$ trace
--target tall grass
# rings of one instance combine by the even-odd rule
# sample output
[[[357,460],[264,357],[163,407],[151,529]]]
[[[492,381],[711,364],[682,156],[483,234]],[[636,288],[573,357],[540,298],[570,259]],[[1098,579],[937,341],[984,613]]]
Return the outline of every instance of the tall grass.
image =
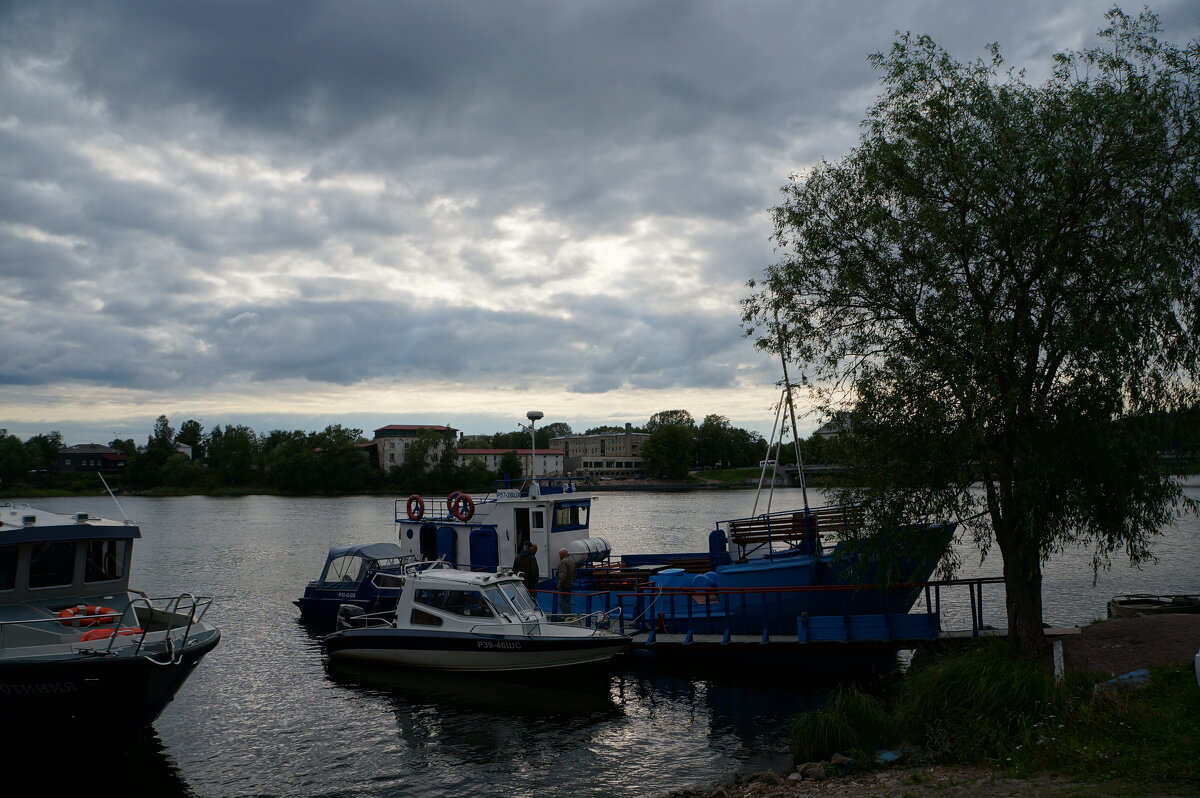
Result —
[[[790,730],[795,760],[827,759],[835,751],[868,760],[877,749],[904,744],[919,750],[921,759],[990,766],[1018,776],[1051,769],[1090,780],[1116,780],[1132,785],[1157,782],[1184,785],[1200,794],[1200,694],[1191,665],[1152,668],[1149,685],[1135,688],[1096,689],[1105,677],[1076,675],[1059,685],[1042,665],[1017,656],[1004,641],[992,640],[960,652],[946,654],[907,673],[885,702],[852,687],[835,690],[825,708],[793,718]]]
[[[922,745],[934,756],[960,762],[993,763],[1003,759],[1013,741],[1028,737],[1035,725],[1049,717],[1061,714],[1064,697],[1041,664],[1017,655],[1005,640],[989,640],[958,654],[943,657],[928,666],[916,668],[902,681],[895,700],[895,713],[898,726],[905,738]]]
[[[793,753],[797,761],[809,761],[827,759],[834,753],[861,754],[872,751],[874,747],[887,743],[895,737],[894,724],[882,702],[851,684],[835,689],[825,707],[817,711],[802,714],[792,720],[791,735]]]

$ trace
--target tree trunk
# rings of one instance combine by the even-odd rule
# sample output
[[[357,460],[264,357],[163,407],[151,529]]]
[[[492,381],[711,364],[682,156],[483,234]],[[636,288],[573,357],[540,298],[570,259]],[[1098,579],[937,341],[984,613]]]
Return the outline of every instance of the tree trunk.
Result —
[[[1008,552],[1001,543],[1002,553],[1004,557],[1003,573],[1005,581],[1007,614],[1009,629],[1009,637],[1024,655],[1041,658],[1045,653],[1047,646],[1042,620],[1042,571],[1036,553],[1031,556],[1022,556],[1023,552]]]

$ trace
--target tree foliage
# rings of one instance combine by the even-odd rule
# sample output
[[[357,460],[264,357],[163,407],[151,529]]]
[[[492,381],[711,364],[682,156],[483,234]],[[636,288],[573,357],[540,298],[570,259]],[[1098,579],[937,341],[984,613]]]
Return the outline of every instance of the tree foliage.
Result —
[[[964,518],[981,551],[995,543],[1003,556],[1010,629],[1029,651],[1041,647],[1041,564],[1066,546],[1090,545],[1100,568],[1118,551],[1135,563],[1148,559],[1150,538],[1169,518],[1179,491],[1157,470],[1154,454],[1136,425],[1116,423],[1121,417],[1174,407],[1195,398],[1200,340],[1197,221],[1200,211],[1199,42],[1180,49],[1156,39],[1157,21],[1149,12],[1135,19],[1113,9],[1104,47],[1057,55],[1051,77],[1039,86],[1005,70],[996,46],[985,61],[957,62],[927,37],[901,36],[888,53],[871,57],[885,88],[869,113],[861,143],[844,158],[792,179],[773,215],[782,258],[744,305],[747,326],[768,328],[759,344],[807,364],[806,381],[824,413],[850,410],[844,451],[857,467],[858,488],[846,491],[882,522],[944,516]]]
[[[650,434],[642,446],[641,452],[644,470],[653,476],[676,479],[686,477],[695,460],[695,447],[691,428],[679,424],[668,424],[660,427]]]
[[[679,426],[688,429],[694,429],[696,425],[694,419],[689,411],[681,409],[660,411],[652,415],[645,426],[645,432],[652,433],[666,426]]]

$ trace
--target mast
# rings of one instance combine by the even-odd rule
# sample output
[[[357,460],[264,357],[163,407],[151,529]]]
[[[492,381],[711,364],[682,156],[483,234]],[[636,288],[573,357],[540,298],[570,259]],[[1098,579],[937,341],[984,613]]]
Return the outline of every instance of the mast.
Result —
[[[801,485],[804,508],[807,512],[809,506],[804,468],[800,452],[799,440],[792,393],[792,385],[788,374],[787,361],[787,350],[785,328],[779,324],[777,309],[775,313],[776,329],[779,340],[779,348],[784,379],[784,392],[790,416],[798,478]],[[779,444],[782,446],[782,439]]]

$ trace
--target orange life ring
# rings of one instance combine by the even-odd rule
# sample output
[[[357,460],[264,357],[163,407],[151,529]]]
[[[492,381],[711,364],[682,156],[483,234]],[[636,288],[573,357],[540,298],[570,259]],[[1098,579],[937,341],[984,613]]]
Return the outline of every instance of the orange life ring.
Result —
[[[129,636],[143,633],[143,629],[136,627],[131,628],[123,628],[116,630],[110,628],[106,629],[93,629],[84,633],[80,638],[80,642],[108,639],[115,635],[120,636]]]
[[[422,519],[424,511],[424,502],[420,495],[414,494],[408,498],[406,509],[407,515],[410,520],[415,522]]]
[[[119,617],[119,613],[114,609],[98,606],[77,605],[63,610],[57,613],[61,623],[69,626],[84,627],[115,622]]]
[[[462,522],[468,522],[473,516],[475,507],[472,498],[467,494],[455,491],[449,504],[449,508],[452,515],[458,520]]]

